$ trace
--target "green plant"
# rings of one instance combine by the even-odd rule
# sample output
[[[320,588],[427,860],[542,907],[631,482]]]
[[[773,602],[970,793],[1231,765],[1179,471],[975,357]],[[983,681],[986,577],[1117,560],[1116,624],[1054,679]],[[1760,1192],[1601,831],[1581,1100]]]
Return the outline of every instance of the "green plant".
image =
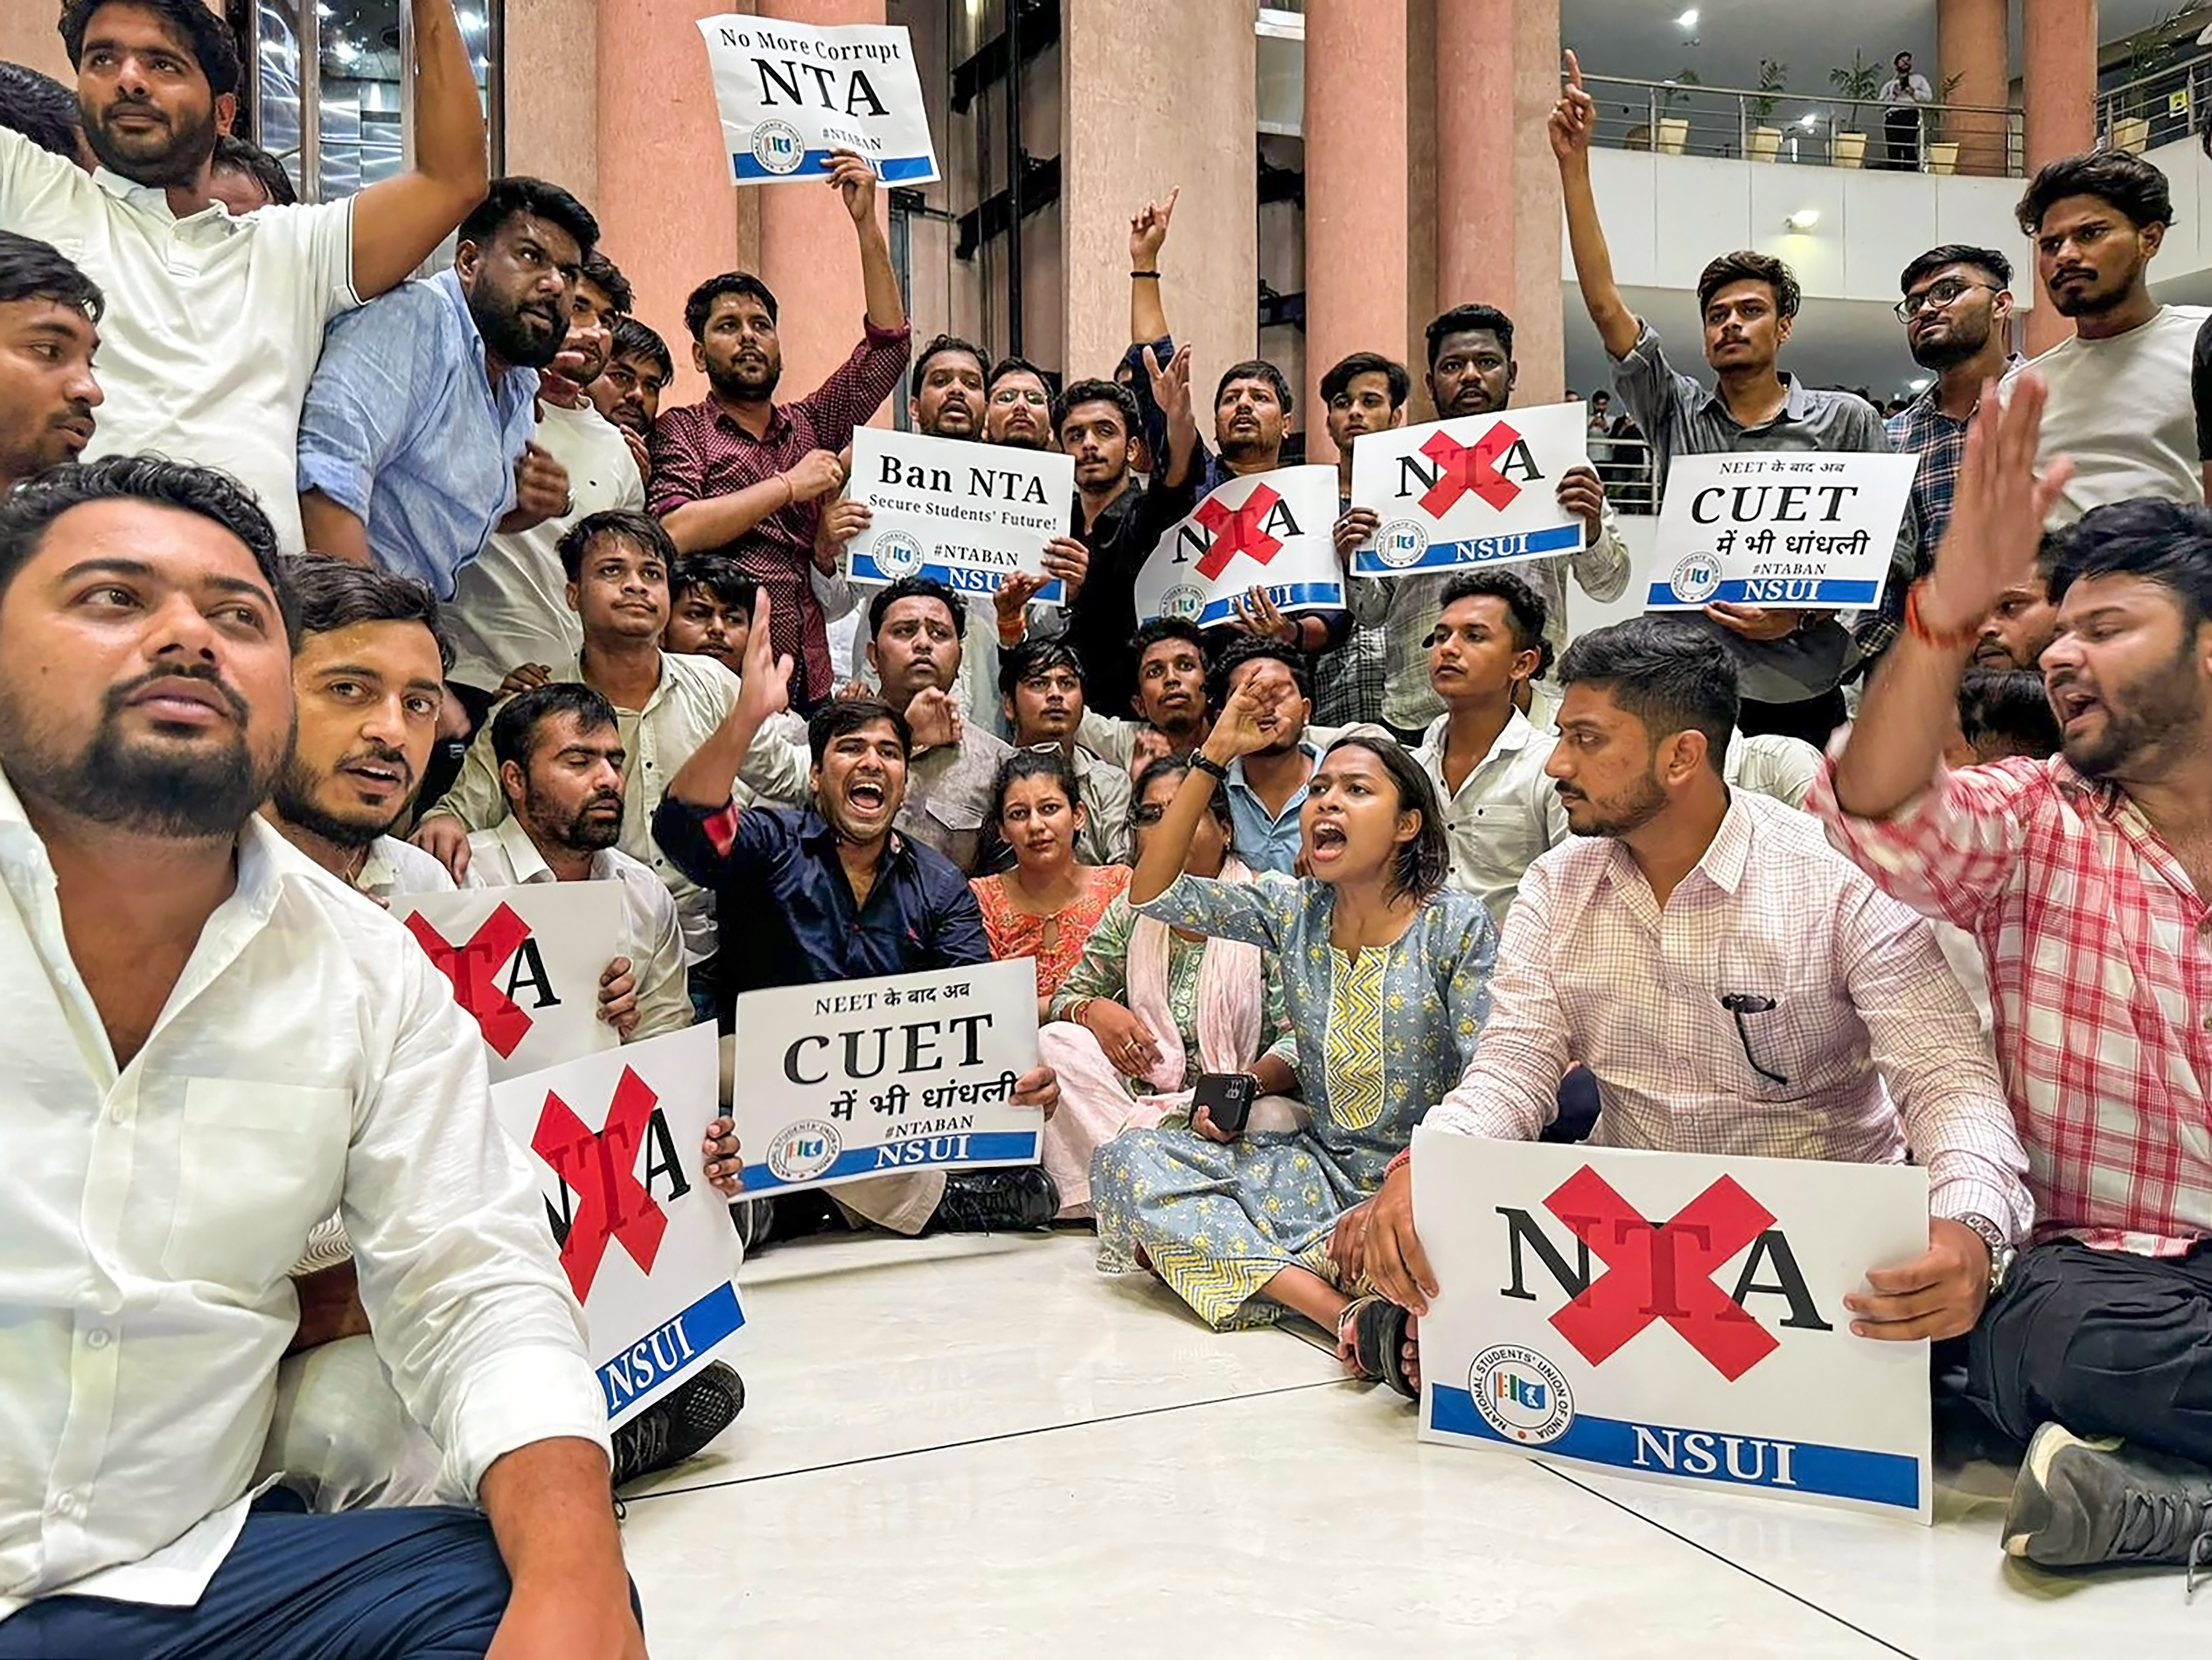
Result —
[[[1769,123],[1780,100],[1779,94],[1786,91],[1787,64],[1775,60],[1762,59],[1759,67],[1759,89],[1763,95],[1751,100],[1750,108],[1755,124],[1763,126]]]
[[[1947,105],[1950,103],[1952,95],[1966,77],[1963,72],[1958,72],[1943,78],[1938,90],[1938,104]]]
[[[2127,101],[2129,114],[2147,118],[2164,106],[2168,91],[2136,85],[2172,67],[2179,58],[2179,36],[2188,32],[2185,21],[2203,9],[2207,0],[2185,0],[2185,3],[2154,15],[2149,24],[2124,39],[2124,82],[2133,87]]]
[[[1664,86],[1662,107],[1670,108],[1679,102],[1686,101],[1690,95],[1688,89],[1702,86],[1701,78],[1694,70],[1686,67],[1678,71]]]
[[[1845,130],[1860,131],[1861,105],[1873,101],[1878,95],[1880,88],[1879,73],[1875,67],[1866,63],[1861,51],[1855,50],[1853,62],[1850,66],[1831,68],[1828,77],[1841,98],[1850,100]]]

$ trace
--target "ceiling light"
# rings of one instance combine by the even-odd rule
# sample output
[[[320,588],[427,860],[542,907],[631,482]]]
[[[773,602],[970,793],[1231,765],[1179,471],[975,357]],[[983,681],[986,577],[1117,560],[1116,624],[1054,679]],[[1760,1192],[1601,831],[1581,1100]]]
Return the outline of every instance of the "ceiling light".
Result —
[[[1808,208],[1790,215],[1784,221],[1785,227],[1793,232],[1803,232],[1810,229],[1820,221],[1820,214],[1817,209]]]
[[[1680,15],[1675,21],[1679,26],[1686,29],[1695,27],[1699,21],[1699,11],[1693,7]]]
[[[1933,380],[1931,377],[1922,376],[1915,379],[1908,383],[1908,390],[1917,393],[1925,391],[1932,385]]]

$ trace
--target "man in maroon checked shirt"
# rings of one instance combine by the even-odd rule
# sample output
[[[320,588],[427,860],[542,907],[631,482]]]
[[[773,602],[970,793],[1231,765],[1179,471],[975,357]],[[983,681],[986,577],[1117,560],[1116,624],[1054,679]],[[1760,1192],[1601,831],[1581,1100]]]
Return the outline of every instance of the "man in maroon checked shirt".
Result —
[[[841,149],[828,161],[830,186],[841,191],[856,228],[866,301],[866,333],[852,355],[808,397],[787,404],[772,401],[782,373],[775,296],[755,276],[729,271],[703,282],[687,300],[685,319],[693,338],[693,364],[708,376],[711,391],[702,403],[663,411],[653,430],[649,506],[684,554],[726,553],[771,597],[775,651],[794,662],[790,700],[804,712],[820,705],[836,688],[823,616],[810,582],[820,501],[835,495],[845,479],[837,455],[895,388],[909,358],[910,333],[886,240],[875,216],[876,179],[866,161]]]

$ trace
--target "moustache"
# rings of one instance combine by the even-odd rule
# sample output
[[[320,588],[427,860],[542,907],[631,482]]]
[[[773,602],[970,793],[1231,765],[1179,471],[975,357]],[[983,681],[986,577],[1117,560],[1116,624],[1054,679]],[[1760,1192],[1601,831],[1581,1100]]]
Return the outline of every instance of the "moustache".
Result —
[[[242,696],[210,665],[161,667],[109,689],[106,700],[106,712],[110,717],[118,715],[129,700],[145,687],[161,681],[179,680],[204,682],[218,694],[234,719],[243,725],[249,719],[250,709]]]

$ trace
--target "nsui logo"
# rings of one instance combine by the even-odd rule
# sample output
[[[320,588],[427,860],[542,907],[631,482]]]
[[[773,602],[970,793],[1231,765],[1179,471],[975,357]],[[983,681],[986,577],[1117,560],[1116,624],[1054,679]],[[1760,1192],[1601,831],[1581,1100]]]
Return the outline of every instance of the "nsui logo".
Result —
[[[1162,597],[1160,609],[1162,616],[1194,621],[1203,610],[1206,601],[1204,592],[1195,586],[1183,585],[1169,589]]]
[[[1721,574],[1718,560],[1711,555],[1697,554],[1679,562],[1672,575],[1671,585],[1679,600],[1701,604],[1717,592],[1720,585]]]
[[[779,120],[762,121],[755,129],[751,147],[753,157],[768,172],[787,175],[797,170],[804,158],[804,145],[800,135],[791,124]]]
[[[1528,1445],[1543,1445],[1559,1439],[1573,1423],[1575,1413],[1571,1389],[1560,1371],[1540,1354],[1519,1345],[1497,1345],[1478,1354],[1469,1372],[1469,1392],[1484,1419],[1504,1438]]]
[[[1417,564],[1429,547],[1429,536],[1422,527],[1411,519],[1397,519],[1378,529],[1375,540],[1376,555],[1383,564],[1395,569],[1407,568]]]
[[[787,1129],[773,1144],[767,1157],[771,1172],[786,1182],[805,1181],[824,1172],[834,1163],[842,1149],[841,1137],[834,1127],[818,1121],[803,1121]]]

